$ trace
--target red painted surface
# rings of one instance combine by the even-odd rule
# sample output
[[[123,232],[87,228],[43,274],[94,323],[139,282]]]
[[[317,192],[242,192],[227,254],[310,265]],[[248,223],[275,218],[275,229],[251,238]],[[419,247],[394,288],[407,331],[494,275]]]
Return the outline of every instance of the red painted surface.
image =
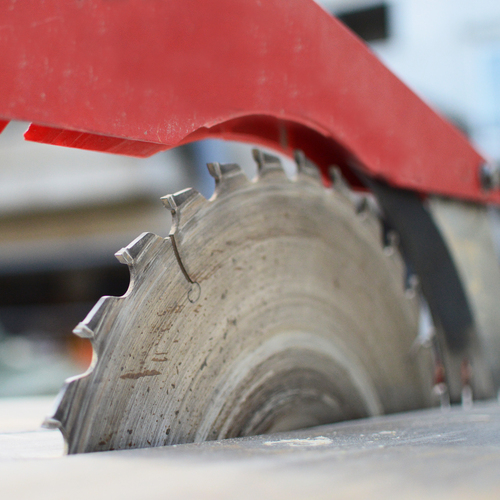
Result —
[[[26,136],[32,140],[141,156],[193,140],[208,137],[234,138],[268,145],[289,153],[297,146],[324,168],[333,163],[360,165],[368,174],[384,178],[395,185],[424,192],[432,192],[475,200],[500,202],[500,193],[485,194],[480,190],[478,170],[483,161],[460,133],[434,113],[376,59],[364,44],[311,0],[210,0],[89,0],[0,2],[0,116],[5,119],[20,119],[37,123]]]
[[[148,157],[160,151],[168,149],[167,145],[142,141],[130,140],[117,137],[112,137],[104,135],[100,135],[57,128],[31,124],[28,130],[24,135],[25,139],[30,141],[89,150],[139,157]]]
[[[10,122],[7,120],[0,120],[0,134],[3,131],[8,124]]]

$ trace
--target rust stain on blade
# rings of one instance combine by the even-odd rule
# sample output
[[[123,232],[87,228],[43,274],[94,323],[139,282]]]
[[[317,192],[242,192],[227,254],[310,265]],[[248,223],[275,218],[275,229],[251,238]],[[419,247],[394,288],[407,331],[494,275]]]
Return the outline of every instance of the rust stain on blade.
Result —
[[[119,377],[122,379],[138,379],[144,377],[160,375],[161,373],[156,370],[145,370],[145,371],[137,373],[130,373],[124,374]]]

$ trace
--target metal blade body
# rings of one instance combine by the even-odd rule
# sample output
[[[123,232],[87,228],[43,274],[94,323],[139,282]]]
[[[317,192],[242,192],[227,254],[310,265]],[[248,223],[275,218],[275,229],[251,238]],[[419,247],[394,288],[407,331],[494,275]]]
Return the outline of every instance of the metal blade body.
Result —
[[[93,365],[85,375],[67,382],[51,422],[63,429],[70,453],[167,445],[294,429],[341,420],[417,408],[430,405],[429,353],[409,354],[417,333],[418,313],[416,302],[405,295],[403,265],[397,252],[382,249],[379,223],[370,212],[357,213],[351,200],[344,192],[324,188],[315,172],[303,164],[294,180],[288,180],[276,159],[261,154],[259,176],[250,182],[237,165],[210,165],[217,183],[215,195],[208,201],[192,189],[164,198],[175,217],[171,235],[165,239],[146,232],[117,255],[131,267],[131,286],[123,298],[103,298],[75,332],[92,338],[96,356]]]

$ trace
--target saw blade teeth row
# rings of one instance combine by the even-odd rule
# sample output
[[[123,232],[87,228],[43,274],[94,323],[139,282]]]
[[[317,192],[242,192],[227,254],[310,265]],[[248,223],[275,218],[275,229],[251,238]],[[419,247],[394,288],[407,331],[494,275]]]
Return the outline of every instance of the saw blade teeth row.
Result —
[[[134,275],[138,272],[150,249],[163,242],[164,239],[159,236],[152,233],[143,233],[128,245],[120,250],[115,255],[120,262],[129,266],[131,273],[131,280],[129,290],[133,285]],[[110,308],[114,307],[116,301],[120,300],[120,297],[103,296],[95,305],[84,320],[74,328],[73,333],[83,338],[94,339],[98,337],[100,327]]]
[[[164,254],[171,244],[170,238],[164,238],[152,233],[143,233],[115,255],[119,260],[129,266],[131,277],[129,288],[125,295],[121,297],[105,296],[98,301],[83,321],[78,324],[72,332],[79,336],[90,339],[94,355],[91,364],[85,373],[67,379],[60,392],[51,416],[46,419],[43,425],[49,428],[57,428],[61,430],[64,436],[66,445],[69,443],[66,431],[71,419],[71,414],[75,396],[91,379],[92,375],[106,346],[106,334],[112,329],[112,325],[120,311],[120,304],[124,303],[133,292],[135,285],[134,276],[144,272],[147,265],[157,254]]]
[[[383,252],[386,257],[391,260],[401,278],[401,283],[404,291],[407,289],[405,274],[406,265],[402,256],[400,246],[400,238],[398,233],[393,230],[384,235],[383,224],[383,215],[378,207],[376,199],[372,196],[364,193],[360,193],[353,189],[344,177],[340,168],[336,166],[333,166],[328,170],[332,181],[332,189],[327,191],[338,193],[346,202],[350,204],[365,228],[372,232],[377,241],[379,241]],[[409,299],[414,298],[414,294],[404,294]]]

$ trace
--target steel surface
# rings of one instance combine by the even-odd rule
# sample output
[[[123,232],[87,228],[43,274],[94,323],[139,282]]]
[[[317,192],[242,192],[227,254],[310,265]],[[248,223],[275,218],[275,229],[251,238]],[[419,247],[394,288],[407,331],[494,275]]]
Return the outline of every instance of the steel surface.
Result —
[[[141,156],[197,139],[215,137],[260,143],[290,154],[297,147],[324,169],[333,163],[344,167],[354,164],[372,176],[382,177],[396,186],[476,200],[500,202],[499,190],[483,191],[480,181],[480,167],[484,162],[459,132],[436,114],[379,62],[365,44],[311,0],[282,0],[212,1],[160,0],[86,1],[35,0],[0,3],[0,68],[0,117],[35,122],[26,137],[31,140]]]

